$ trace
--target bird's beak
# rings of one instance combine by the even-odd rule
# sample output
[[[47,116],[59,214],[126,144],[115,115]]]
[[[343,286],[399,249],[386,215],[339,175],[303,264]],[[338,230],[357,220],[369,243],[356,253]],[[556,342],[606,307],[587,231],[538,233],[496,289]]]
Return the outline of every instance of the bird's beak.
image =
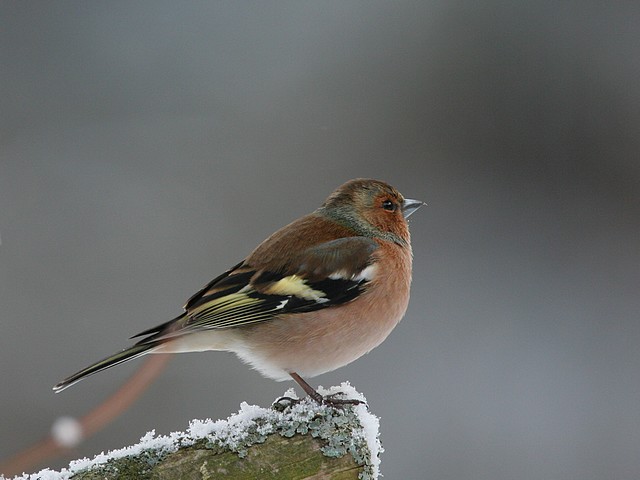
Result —
[[[418,200],[408,199],[404,199],[401,209],[403,214],[406,219],[419,208],[423,205],[426,205],[426,203]]]

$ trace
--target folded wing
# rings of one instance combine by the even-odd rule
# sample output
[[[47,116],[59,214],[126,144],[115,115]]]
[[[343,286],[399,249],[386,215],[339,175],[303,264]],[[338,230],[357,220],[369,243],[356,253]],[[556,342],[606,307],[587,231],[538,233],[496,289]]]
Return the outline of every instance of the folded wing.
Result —
[[[150,335],[137,343],[144,344],[168,339],[201,330],[239,327],[269,320],[277,315],[307,312],[336,306],[353,300],[363,293],[375,274],[375,252],[379,245],[371,239],[363,237],[347,237],[312,246],[285,265],[266,265],[259,268],[242,262],[212,281],[187,301],[184,313],[175,319],[152,329],[145,331],[135,336]]]

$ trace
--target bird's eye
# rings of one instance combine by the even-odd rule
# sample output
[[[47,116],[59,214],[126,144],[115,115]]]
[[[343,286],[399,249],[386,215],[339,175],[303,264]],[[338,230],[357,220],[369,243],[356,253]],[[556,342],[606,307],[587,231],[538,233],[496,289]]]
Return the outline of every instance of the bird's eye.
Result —
[[[389,211],[395,211],[396,207],[394,203],[390,200],[386,200],[382,202],[382,208]]]

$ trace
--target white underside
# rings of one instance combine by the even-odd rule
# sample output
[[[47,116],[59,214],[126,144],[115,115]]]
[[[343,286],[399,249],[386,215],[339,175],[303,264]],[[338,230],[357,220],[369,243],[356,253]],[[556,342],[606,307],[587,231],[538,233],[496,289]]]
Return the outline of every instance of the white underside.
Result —
[[[246,346],[237,332],[232,329],[219,329],[202,331],[176,338],[164,344],[159,348],[149,353],[182,353],[212,351],[228,351],[233,352],[244,362],[250,365],[266,377],[279,381],[291,380],[288,372],[280,368],[268,365],[247,346]]]
[[[242,361],[261,373],[265,377],[278,381],[282,381],[291,380],[290,372],[264,361],[262,357],[257,355],[249,348],[244,346],[240,346],[235,351],[236,354]],[[325,372],[317,372],[319,373],[306,375],[308,378]]]
[[[162,345],[156,352],[159,353],[182,353],[208,351],[235,351],[234,347],[237,342],[237,336],[233,330],[227,329],[220,329],[216,330],[203,330],[190,334],[174,338],[170,341]]]

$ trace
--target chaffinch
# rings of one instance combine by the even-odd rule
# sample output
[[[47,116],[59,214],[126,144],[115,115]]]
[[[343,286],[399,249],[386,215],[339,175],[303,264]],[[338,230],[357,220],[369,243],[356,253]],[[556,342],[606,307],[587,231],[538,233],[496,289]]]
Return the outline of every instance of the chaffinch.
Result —
[[[264,241],[244,260],[210,282],[186,302],[183,313],[176,318],[132,337],[145,337],[132,346],[102,360],[72,375],[53,387],[55,392],[59,392],[92,374],[149,353],[166,353],[214,350],[231,351],[265,376],[280,381],[292,378],[316,401],[322,402],[324,398],[302,379],[328,372],[352,362],[381,343],[402,318],[408,305],[412,266],[412,254],[407,218],[424,203],[404,198],[395,188],[381,181],[355,178],[336,189],[318,209],[280,229]]]

